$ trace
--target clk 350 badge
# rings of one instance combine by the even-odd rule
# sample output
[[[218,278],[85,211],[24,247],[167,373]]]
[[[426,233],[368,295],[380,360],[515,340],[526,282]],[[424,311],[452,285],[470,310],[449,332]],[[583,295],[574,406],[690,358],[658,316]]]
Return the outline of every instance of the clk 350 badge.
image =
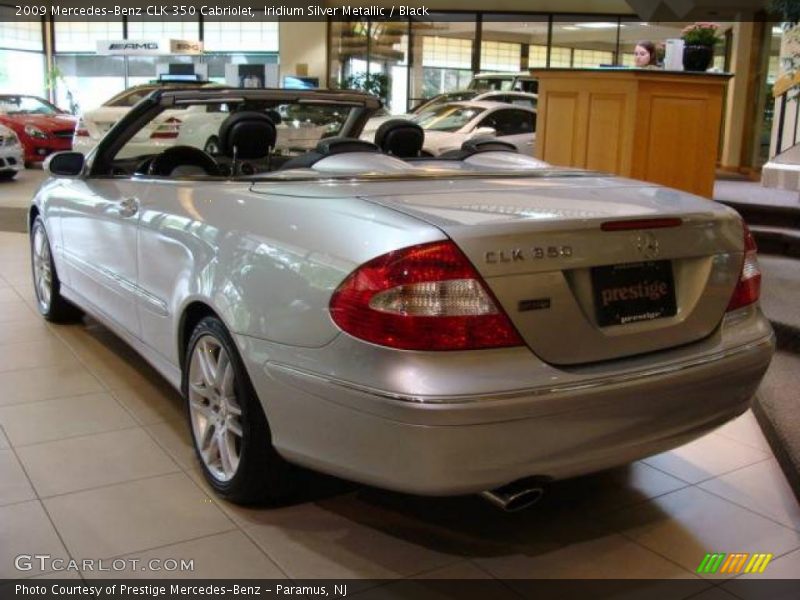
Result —
[[[516,248],[508,250],[492,251],[485,252],[484,257],[485,262],[489,264],[504,263],[510,263],[528,260],[536,260],[549,258],[570,257],[574,254],[571,246],[549,246],[545,247]]]

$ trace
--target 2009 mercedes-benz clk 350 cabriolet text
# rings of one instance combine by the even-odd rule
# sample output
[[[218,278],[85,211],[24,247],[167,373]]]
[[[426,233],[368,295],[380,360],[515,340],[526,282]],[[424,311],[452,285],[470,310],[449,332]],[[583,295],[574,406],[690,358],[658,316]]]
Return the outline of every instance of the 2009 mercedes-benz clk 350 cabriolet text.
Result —
[[[480,492],[509,509],[530,503],[544,482],[600,470],[672,448],[703,434],[745,411],[771,359],[775,337],[758,307],[760,276],[752,237],[736,212],[713,202],[664,187],[585,171],[550,168],[498,140],[476,139],[440,158],[420,156],[425,133],[415,124],[395,119],[381,125],[374,144],[356,139],[379,100],[356,92],[207,89],[155,92],[132,109],[87,156],[62,152],[49,161],[50,178],[38,191],[29,212],[34,275],[39,308],[46,319],[61,321],[90,313],[129,343],[184,395],[196,451],[207,479],[219,495],[241,503],[285,497],[294,482],[293,464],[386,488],[430,496]],[[218,155],[190,146],[173,146],[157,154],[135,155],[141,131],[150,131],[160,113],[206,104],[230,114],[220,125]]]

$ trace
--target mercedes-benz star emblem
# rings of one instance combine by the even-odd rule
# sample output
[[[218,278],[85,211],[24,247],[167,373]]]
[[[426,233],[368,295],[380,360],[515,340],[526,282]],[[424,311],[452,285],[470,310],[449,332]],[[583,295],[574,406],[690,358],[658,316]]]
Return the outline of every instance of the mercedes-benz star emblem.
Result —
[[[644,232],[637,235],[635,239],[635,244],[637,249],[642,256],[647,259],[652,259],[657,257],[660,252],[660,246],[657,238],[651,232]]]

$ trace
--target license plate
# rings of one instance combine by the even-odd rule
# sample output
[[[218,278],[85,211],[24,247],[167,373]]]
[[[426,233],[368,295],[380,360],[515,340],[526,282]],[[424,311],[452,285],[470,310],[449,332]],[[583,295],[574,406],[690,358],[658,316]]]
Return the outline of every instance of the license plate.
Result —
[[[677,313],[671,261],[666,260],[595,267],[591,269],[591,275],[597,321],[600,326],[619,325],[673,316]]]

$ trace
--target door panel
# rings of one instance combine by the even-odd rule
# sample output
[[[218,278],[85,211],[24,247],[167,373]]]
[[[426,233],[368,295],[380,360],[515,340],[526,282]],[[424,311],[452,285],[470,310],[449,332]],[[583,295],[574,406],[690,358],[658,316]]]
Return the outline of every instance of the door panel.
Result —
[[[63,242],[63,254],[69,285],[108,317],[135,336],[141,335],[136,308],[137,284],[137,230],[139,218],[138,206],[147,184],[126,179],[87,179],[72,181],[69,196],[65,197],[60,211]]]

